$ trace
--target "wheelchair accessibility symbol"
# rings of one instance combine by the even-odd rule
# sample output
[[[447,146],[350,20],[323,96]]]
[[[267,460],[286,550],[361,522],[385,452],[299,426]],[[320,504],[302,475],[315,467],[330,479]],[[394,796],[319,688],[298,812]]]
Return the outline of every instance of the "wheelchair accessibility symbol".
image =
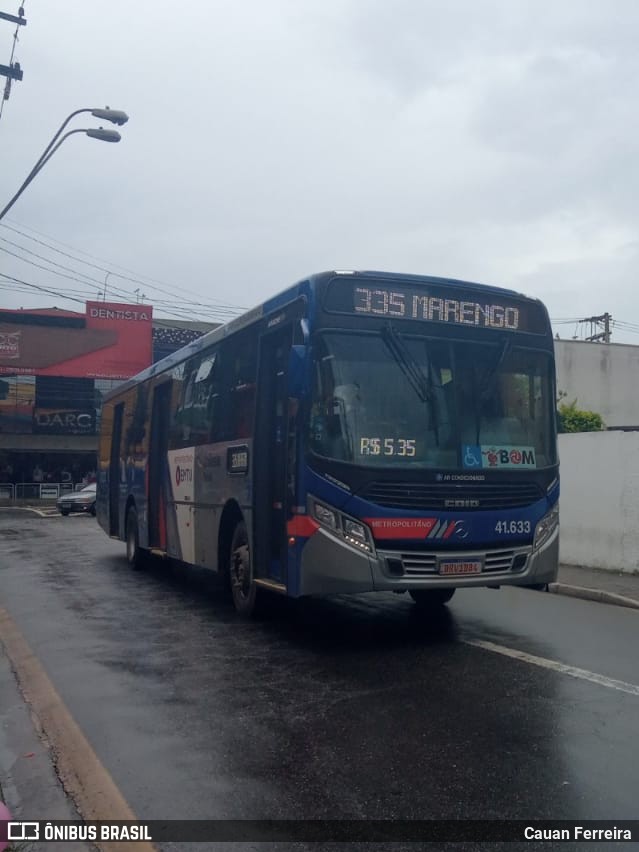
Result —
[[[474,445],[464,445],[463,450],[463,466],[467,468],[474,467],[482,467],[481,447]]]

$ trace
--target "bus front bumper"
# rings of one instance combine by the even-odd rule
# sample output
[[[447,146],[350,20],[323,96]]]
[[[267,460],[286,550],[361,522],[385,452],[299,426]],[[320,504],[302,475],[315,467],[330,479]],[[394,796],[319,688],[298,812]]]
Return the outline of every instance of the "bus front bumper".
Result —
[[[554,582],[557,578],[559,551],[559,529],[554,532],[543,546],[534,551],[531,546],[457,551],[409,551],[380,549],[373,554],[354,548],[321,527],[306,543],[301,554],[299,595],[352,594],[373,591],[407,591],[411,589],[446,587],[479,587],[509,585],[529,586]],[[441,561],[462,560],[466,563],[481,563],[480,573],[464,574],[440,574]]]

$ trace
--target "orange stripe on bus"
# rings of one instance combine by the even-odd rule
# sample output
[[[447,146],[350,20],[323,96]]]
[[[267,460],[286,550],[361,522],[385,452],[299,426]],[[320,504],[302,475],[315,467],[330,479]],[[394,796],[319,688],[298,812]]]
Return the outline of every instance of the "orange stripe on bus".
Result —
[[[287,536],[304,537],[308,538],[318,530],[320,525],[313,519],[307,515],[297,515],[287,522]]]

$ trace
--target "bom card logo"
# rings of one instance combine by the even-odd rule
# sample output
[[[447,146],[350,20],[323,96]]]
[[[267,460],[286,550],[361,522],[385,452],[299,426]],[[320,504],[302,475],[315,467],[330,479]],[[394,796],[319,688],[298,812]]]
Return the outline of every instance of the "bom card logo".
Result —
[[[462,449],[463,463],[465,468],[519,469],[536,469],[536,459],[534,447],[526,446],[498,445],[464,445]]]

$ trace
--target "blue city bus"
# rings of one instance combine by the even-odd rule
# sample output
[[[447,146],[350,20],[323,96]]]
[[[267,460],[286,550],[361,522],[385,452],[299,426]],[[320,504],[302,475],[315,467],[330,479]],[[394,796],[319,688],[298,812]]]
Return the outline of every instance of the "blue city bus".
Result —
[[[249,616],[270,592],[292,597],[381,591],[406,592],[425,610],[445,604],[459,587],[540,586],[555,580],[558,568],[559,496],[553,341],[547,310],[540,301],[497,287],[434,277],[366,271],[332,271],[310,276],[252,310],[214,330],[119,386],[105,398],[101,421],[97,507],[98,522],[111,537],[125,541],[127,558],[133,567],[156,555],[213,570],[226,582],[238,613]]]

